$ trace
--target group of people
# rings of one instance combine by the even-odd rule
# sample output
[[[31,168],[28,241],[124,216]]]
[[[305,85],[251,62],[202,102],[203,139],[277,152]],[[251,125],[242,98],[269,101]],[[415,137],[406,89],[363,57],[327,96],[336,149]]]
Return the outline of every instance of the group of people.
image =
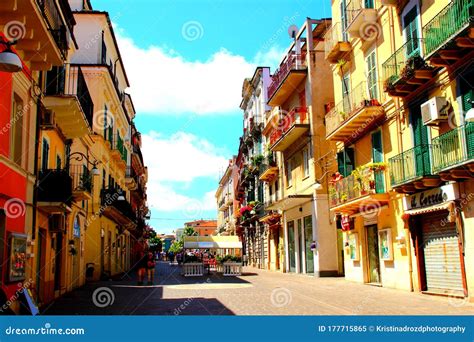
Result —
[[[147,285],[153,285],[156,262],[154,253],[150,251],[143,251],[140,256],[137,263],[138,285],[144,285],[144,280],[146,274],[147,277]]]

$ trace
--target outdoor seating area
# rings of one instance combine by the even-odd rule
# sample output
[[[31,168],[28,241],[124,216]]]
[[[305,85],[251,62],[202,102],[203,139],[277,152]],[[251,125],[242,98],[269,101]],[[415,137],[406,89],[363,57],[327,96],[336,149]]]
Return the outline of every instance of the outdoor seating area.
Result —
[[[242,275],[242,262],[241,255],[242,243],[237,236],[209,236],[205,237],[199,236],[186,236],[184,239],[184,252],[182,263],[182,270],[181,274],[186,277],[204,276],[213,273],[221,274],[224,276],[238,276]]]

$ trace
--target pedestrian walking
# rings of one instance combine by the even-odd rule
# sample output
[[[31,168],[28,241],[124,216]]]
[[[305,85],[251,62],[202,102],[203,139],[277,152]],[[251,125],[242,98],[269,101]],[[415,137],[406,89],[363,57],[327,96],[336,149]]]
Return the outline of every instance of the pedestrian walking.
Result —
[[[154,256],[152,252],[149,252],[146,259],[147,263],[146,265],[148,281],[147,285],[152,285],[154,280],[154,276],[156,263]]]
[[[147,265],[148,253],[144,250],[140,252],[140,254],[137,265],[138,285],[143,285],[143,283],[147,267]]]

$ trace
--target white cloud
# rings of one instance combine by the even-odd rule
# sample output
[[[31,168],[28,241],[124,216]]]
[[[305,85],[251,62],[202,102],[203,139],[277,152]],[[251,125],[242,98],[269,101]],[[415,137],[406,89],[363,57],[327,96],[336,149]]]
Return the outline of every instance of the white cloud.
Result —
[[[284,51],[276,47],[258,53],[252,61],[248,61],[244,57],[234,54],[223,48],[216,52],[205,61],[190,61],[174,51],[163,47],[151,46],[145,49],[139,48],[131,38],[125,37],[122,30],[118,30],[117,38],[131,84],[130,92],[132,95],[138,111],[153,114],[168,114],[189,113],[204,114],[227,113],[237,110],[241,99],[241,89],[244,78],[252,76],[256,66],[276,66],[281,58]]]
[[[188,133],[178,132],[167,138],[153,131],[142,135],[142,149],[145,162],[149,170],[149,177],[147,187],[148,202],[152,209],[168,212],[173,211],[182,211],[183,217],[192,219],[202,216],[204,212],[216,209],[216,204],[214,196],[215,190],[207,192],[200,197],[193,197],[187,194],[183,194],[178,191],[179,185],[185,185],[200,178],[210,178],[215,179],[216,186],[219,172],[227,165],[228,161],[223,152],[204,139]]]

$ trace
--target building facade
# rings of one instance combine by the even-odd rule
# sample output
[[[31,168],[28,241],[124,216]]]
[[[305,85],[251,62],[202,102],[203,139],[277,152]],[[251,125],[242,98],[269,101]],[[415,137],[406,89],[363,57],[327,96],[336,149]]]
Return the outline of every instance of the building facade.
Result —
[[[355,281],[408,290],[464,297],[473,291],[473,240],[469,228],[472,224],[472,160],[470,143],[471,129],[468,112],[472,107],[473,52],[472,1],[367,1],[361,2],[332,1],[333,26],[326,36],[326,58],[333,66],[335,103],[327,107],[326,122],[326,139],[336,142],[338,170],[329,181],[330,211],[344,232],[344,265],[346,278]]]
[[[235,157],[229,161],[229,163],[219,182],[218,188],[216,192],[216,198],[218,210],[217,219],[217,227],[215,235],[235,235],[234,205],[234,200],[233,171],[235,167]]]

